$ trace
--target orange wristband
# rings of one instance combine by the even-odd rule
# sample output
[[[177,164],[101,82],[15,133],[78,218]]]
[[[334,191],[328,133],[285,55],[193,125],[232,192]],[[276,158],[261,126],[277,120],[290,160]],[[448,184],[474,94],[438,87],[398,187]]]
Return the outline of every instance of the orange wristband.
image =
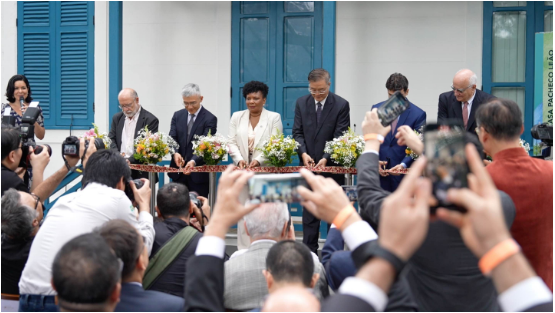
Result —
[[[373,133],[374,134],[368,134],[364,135],[364,141],[374,140],[378,140],[381,143],[385,142],[384,141],[384,137],[382,135]]]
[[[520,247],[513,238],[509,238],[499,243],[487,252],[479,261],[479,267],[484,275],[489,276],[494,268],[507,259],[520,251]]]
[[[337,214],[332,223],[336,226],[335,227],[339,229],[348,218],[351,214],[355,212],[355,208],[351,205],[348,205]]]

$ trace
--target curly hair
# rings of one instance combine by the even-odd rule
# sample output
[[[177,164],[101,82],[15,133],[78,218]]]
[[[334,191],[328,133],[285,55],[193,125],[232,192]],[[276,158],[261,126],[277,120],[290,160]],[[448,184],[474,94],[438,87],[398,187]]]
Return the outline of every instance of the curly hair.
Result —
[[[408,90],[409,84],[408,79],[403,75],[399,73],[392,73],[386,82],[386,86],[387,90],[395,91],[402,90],[406,92]]]
[[[267,98],[269,88],[265,83],[258,81],[251,81],[247,83],[246,83],[243,88],[243,95],[246,100],[247,95],[252,93],[261,92],[263,96],[263,98]]]
[[[25,100],[26,103],[30,103],[33,99],[31,96],[31,90],[29,82],[27,78],[23,75],[18,74],[13,76],[9,80],[5,95],[7,98],[8,102],[12,103],[16,101],[15,96],[14,98],[15,87],[15,83],[18,81],[22,81],[25,83],[28,90],[28,95],[26,99]]]

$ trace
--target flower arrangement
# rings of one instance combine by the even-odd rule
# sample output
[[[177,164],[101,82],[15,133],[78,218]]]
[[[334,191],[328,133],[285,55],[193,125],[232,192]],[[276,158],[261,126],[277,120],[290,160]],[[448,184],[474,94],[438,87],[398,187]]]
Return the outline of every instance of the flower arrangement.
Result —
[[[297,142],[290,136],[285,137],[283,133],[279,132],[270,137],[265,143],[264,141],[263,147],[257,150],[262,151],[267,163],[268,163],[275,167],[283,167],[292,162],[292,158],[296,151],[300,143]]]
[[[338,138],[335,138],[331,141],[326,142],[324,152],[329,153],[332,160],[338,164],[346,168],[350,168],[355,166],[357,160],[364,150],[364,141],[362,136],[357,136],[350,127],[348,130],[344,132],[342,136]]]
[[[198,140],[193,141],[193,154],[202,158],[207,165],[217,165],[222,159],[224,155],[228,153],[229,149],[228,144],[229,140],[223,136],[218,134],[214,135],[213,136],[210,130],[207,136],[201,136],[195,135],[194,138]]]
[[[81,138],[88,138],[92,137],[101,139],[104,143],[105,147],[105,149],[109,149],[111,144],[111,140],[106,133],[100,133],[98,127],[95,123],[92,123],[93,127],[94,128],[92,128],[86,132],[85,132]]]
[[[168,154],[172,154],[179,148],[179,144],[171,137],[161,132],[153,133],[148,130],[148,126],[145,126],[145,128],[140,130],[137,137],[134,142],[135,152],[133,156],[137,161],[143,164],[155,164],[163,160],[161,159]]]
[[[530,150],[531,149],[529,143],[528,144],[525,140],[521,139],[520,140],[520,147],[522,147],[528,154]]]
[[[407,146],[407,147],[405,150],[406,155],[407,157],[411,157],[414,161],[415,160],[419,157],[419,155],[415,153],[412,149]],[[420,131],[416,130],[413,130],[420,140],[423,141],[423,137],[422,133],[423,125],[420,129]]]

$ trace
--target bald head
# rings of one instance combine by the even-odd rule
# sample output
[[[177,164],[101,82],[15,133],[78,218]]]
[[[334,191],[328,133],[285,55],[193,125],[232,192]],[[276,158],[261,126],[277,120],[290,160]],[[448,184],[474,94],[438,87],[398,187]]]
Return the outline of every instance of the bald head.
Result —
[[[475,73],[468,69],[463,69],[458,71],[455,75],[453,79],[453,83],[452,87],[457,101],[464,102],[469,101],[472,97],[476,91],[477,77]]]
[[[121,108],[126,117],[131,118],[138,112],[140,106],[137,92],[133,89],[129,88],[126,88],[121,90],[118,96],[118,101]]]
[[[118,99],[123,96],[124,97],[137,98],[138,96],[137,92],[134,89],[130,88],[123,88],[118,95]]]
[[[320,303],[316,297],[307,288],[297,287],[285,287],[287,288],[282,288],[269,295],[262,308],[262,312],[320,312]]]

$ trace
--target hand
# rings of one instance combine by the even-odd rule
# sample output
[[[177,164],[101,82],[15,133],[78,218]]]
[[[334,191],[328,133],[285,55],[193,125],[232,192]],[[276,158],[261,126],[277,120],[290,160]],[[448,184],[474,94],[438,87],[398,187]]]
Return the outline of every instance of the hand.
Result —
[[[305,169],[301,169],[300,173],[311,187],[312,191],[302,186],[297,187],[298,192],[304,200],[301,204],[315,216],[331,224],[341,210],[350,205],[349,199],[345,194],[341,186],[340,186],[331,178],[325,178],[322,176],[316,175]]]
[[[15,172],[23,181],[24,177],[24,176],[26,172],[26,168],[21,167],[17,167],[19,168],[16,168]]]
[[[302,155],[302,159],[304,166],[309,167],[314,166],[314,161],[307,153],[303,153]]]
[[[196,218],[197,221],[199,222],[200,226],[204,225],[204,222],[202,216],[201,208],[198,208],[191,200],[190,205],[193,210],[193,213]]]
[[[84,158],[83,159],[82,164],[84,168],[86,167],[86,163],[87,163],[90,156],[97,151],[94,141],[95,141],[95,138],[94,137],[90,137],[88,147]],[[82,140],[80,140],[80,154],[83,150],[84,151],[85,146],[85,142],[86,138]],[[79,155],[82,157],[82,154]]]
[[[431,183],[429,179],[425,178],[419,178],[425,166],[426,162],[425,157],[421,157],[414,164],[411,170],[402,181],[400,185],[394,193],[384,199],[381,210],[379,233],[379,242],[380,246],[390,251],[406,262],[421,245],[425,238],[428,230],[429,222],[429,213],[428,199],[431,195]]]
[[[250,163],[249,168],[260,167],[260,165],[259,161],[255,160],[254,160]]]
[[[198,220],[194,217],[191,217],[189,221],[189,225],[192,226],[200,232],[202,232],[202,228]]]
[[[417,154],[420,155],[423,153],[424,147],[423,143],[418,136],[410,127],[406,125],[401,125],[403,126],[398,127],[397,132],[394,137],[397,138],[397,144],[400,146],[407,146],[411,149]]]
[[[315,167],[320,168],[325,167],[327,163],[327,159],[326,158],[322,158]]]
[[[209,202],[207,198],[200,196],[198,196],[196,197],[202,201],[202,211],[209,220],[211,215]],[[203,221],[202,225],[207,225],[205,224],[209,221]]]
[[[184,170],[183,169],[185,175],[190,175],[192,168],[194,168],[196,164],[195,161],[192,160],[188,162],[185,167]]]
[[[242,160],[238,162],[237,167],[240,169],[245,169],[246,167],[246,161]]]
[[[183,167],[185,162],[183,158],[179,153],[175,153],[173,159],[174,157],[174,161],[178,167]]]
[[[406,169],[400,164],[397,165],[390,169],[393,171],[398,171]],[[398,176],[402,174],[398,173],[395,173],[389,172],[388,174],[395,176]]]
[[[461,235],[467,247],[479,258],[500,242],[511,237],[505,223],[499,194],[490,176],[484,167],[480,158],[475,148],[472,144],[468,144],[465,150],[469,166],[472,173],[468,174],[469,189],[465,188],[459,189],[450,189],[448,192],[448,200],[467,209],[467,213],[463,214],[459,212],[448,210],[443,208],[439,208],[436,214],[438,218],[447,222],[460,229]]]
[[[376,108],[371,111],[367,112],[363,121],[362,124],[363,135],[370,134],[379,134],[385,137],[391,130],[391,126],[383,127],[380,121],[377,112]]]
[[[48,151],[44,146],[40,154],[34,154],[34,150],[33,147],[29,147],[30,162],[33,168],[37,170],[44,170],[48,164],[50,160],[50,157]]]
[[[492,161],[485,159],[483,161],[484,166],[487,166],[492,163]]]
[[[205,236],[216,236],[225,239],[226,232],[231,226],[236,224],[241,218],[259,206],[259,204],[244,204],[239,201],[239,195],[249,179],[255,174],[253,172],[245,171],[235,171],[235,166],[229,166],[223,173],[219,181],[217,194],[218,194],[217,200],[214,206],[213,214],[211,218],[210,225],[205,232]]]
[[[150,200],[151,192],[150,183],[148,179],[141,178],[141,181],[143,181],[143,186],[139,189],[138,190],[133,182],[127,182],[129,183],[134,195],[135,201],[138,205],[139,209],[139,212],[150,212]]]
[[[383,171],[381,170],[385,170],[385,166],[386,168],[388,162],[386,161],[379,161],[379,167],[380,165],[379,172],[380,176],[385,177],[389,176],[389,173]]]
[[[294,227],[292,219],[292,216],[291,219],[291,224],[287,235],[286,240],[290,240],[294,241],[296,240]]]

